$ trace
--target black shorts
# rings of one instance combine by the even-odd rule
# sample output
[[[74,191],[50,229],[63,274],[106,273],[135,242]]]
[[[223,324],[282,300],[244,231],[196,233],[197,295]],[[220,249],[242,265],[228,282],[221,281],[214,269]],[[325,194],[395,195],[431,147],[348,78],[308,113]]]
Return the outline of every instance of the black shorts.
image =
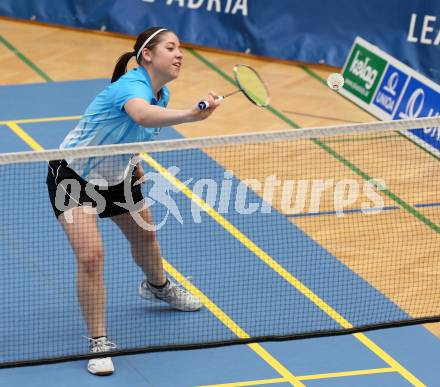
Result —
[[[97,209],[97,213],[101,218],[110,217],[133,211],[139,206],[121,206],[115,203],[137,204],[143,200],[141,184],[135,185],[136,180],[135,176],[136,166],[132,174],[129,178],[129,190],[131,194],[131,198],[127,198],[124,189],[124,185],[128,182],[121,182],[119,185],[109,186],[105,189],[95,185],[90,184],[79,176],[75,171],[69,168],[65,160],[55,160],[49,162],[47,180],[48,191],[53,210],[57,218],[64,212],[69,209],[84,205],[89,205]],[[72,179],[77,181],[68,181],[65,179]],[[57,198],[57,191],[59,197]]]

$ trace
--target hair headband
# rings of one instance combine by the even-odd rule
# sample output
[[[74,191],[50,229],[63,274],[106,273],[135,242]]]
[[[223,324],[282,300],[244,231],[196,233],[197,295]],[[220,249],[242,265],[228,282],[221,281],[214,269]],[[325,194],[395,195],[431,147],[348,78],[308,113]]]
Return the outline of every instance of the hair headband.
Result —
[[[142,51],[151,40],[162,31],[166,31],[167,29],[163,28],[165,29],[160,29],[155,32],[146,39],[146,40],[142,45],[138,51],[136,55],[136,59],[139,60],[139,57]]]

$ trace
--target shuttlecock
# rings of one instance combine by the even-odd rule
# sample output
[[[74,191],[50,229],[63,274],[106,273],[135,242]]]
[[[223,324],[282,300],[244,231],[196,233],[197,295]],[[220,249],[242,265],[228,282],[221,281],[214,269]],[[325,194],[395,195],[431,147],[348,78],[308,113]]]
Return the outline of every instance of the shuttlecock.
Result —
[[[327,84],[332,90],[337,91],[342,87],[344,83],[344,79],[342,75],[338,73],[331,73],[327,79]]]

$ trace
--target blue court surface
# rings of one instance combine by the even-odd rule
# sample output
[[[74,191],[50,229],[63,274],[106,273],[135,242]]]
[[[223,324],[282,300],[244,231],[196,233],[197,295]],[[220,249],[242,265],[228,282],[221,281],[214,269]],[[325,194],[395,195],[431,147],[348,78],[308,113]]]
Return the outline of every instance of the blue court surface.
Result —
[[[317,294],[321,299],[354,325],[377,321],[389,313],[406,318],[402,310],[350,270],[285,217],[275,211],[263,218],[259,212],[245,218],[232,211],[222,215],[225,222],[245,235],[246,241],[238,240],[230,230],[205,213],[201,213],[202,223],[189,222],[184,228],[170,219],[159,238],[163,255],[174,269],[186,276],[231,319],[228,329],[223,318],[206,308],[194,315],[170,312],[167,336],[158,338],[154,328],[168,323],[138,306],[143,302],[131,291],[124,305],[108,304],[108,329],[117,333],[117,322],[128,312],[138,324],[132,326],[132,335],[150,343],[167,340],[184,344],[198,339],[209,322],[209,340],[213,341],[236,337],[230,327],[237,327],[252,336],[264,335],[268,326],[276,333],[284,332],[286,322],[298,332],[309,329],[331,329],[339,327],[338,323],[314,305],[255,254],[260,249]],[[189,387],[194,386],[282,386],[295,385],[318,386],[369,386],[394,387],[415,385],[440,386],[436,372],[440,351],[439,340],[421,325],[402,328],[379,330],[361,334],[194,350],[162,352],[114,357],[116,373],[109,377],[94,377],[87,373],[85,360],[46,365],[0,369],[0,386],[64,387],[71,386]],[[37,260],[44,255],[44,244],[35,245],[22,236],[36,233],[25,220],[33,205],[22,191],[17,193],[24,204],[14,214],[22,234],[10,235],[6,221],[0,221],[0,269],[0,273],[15,273],[18,290],[24,282],[30,294],[26,302],[38,304],[46,294],[59,294],[59,299],[48,308],[53,314],[43,315],[31,323],[15,313],[11,305],[23,298],[19,290],[14,301],[11,290],[0,283],[0,294],[10,297],[2,304],[3,316],[0,321],[0,338],[9,348],[13,342],[25,354],[27,343],[35,332],[42,336],[41,357],[46,355],[45,347],[63,344],[65,352],[85,349],[75,348],[77,335],[85,335],[84,327],[73,325],[60,325],[50,316],[79,311],[65,307],[63,297],[74,299],[74,292],[66,294],[62,280]],[[95,94],[107,84],[108,79],[0,87],[0,152],[28,151],[37,146],[47,149],[57,148]],[[165,167],[180,165],[179,180],[211,178],[221,180],[226,170],[201,150],[152,154]],[[74,258],[46,200],[48,216],[41,219],[41,240],[55,234],[54,248],[62,251],[66,276],[74,272]],[[133,265],[132,272],[107,288],[109,294],[136,287],[142,275]],[[120,253],[129,254],[126,243],[121,236],[120,249],[111,250],[106,257],[106,274],[117,270]],[[376,307],[366,311],[345,302],[354,294],[368,295]],[[37,195],[44,197],[46,187],[42,183],[46,170],[42,167],[29,183]],[[265,234],[268,224],[283,235],[290,231],[292,240],[268,241]],[[191,202],[182,194],[176,201],[184,219],[192,216]],[[316,257],[319,270],[311,274],[303,255],[304,250]],[[103,222],[103,238],[118,238],[113,224]],[[159,139],[182,138],[181,134],[173,128],[164,128]],[[330,272],[349,286],[342,292],[334,278],[326,278],[325,272]],[[240,273],[246,273],[255,276],[253,281],[240,281]],[[14,121],[21,131],[19,136],[5,121]],[[185,243],[176,246],[172,237],[176,232]],[[9,352],[0,350],[0,361],[8,361]],[[216,299],[220,282],[224,286],[222,299]],[[115,337],[118,345],[129,346],[134,344]],[[240,260],[231,267],[231,255],[240,255]],[[240,294],[240,305],[234,304],[234,294]],[[198,261],[190,261],[180,258],[192,256]],[[49,121],[50,117],[65,117],[57,121]],[[0,204],[1,211],[8,211],[4,204]],[[17,259],[17,245],[22,261]],[[174,330],[179,323],[184,329]],[[268,287],[277,291],[267,292]]]

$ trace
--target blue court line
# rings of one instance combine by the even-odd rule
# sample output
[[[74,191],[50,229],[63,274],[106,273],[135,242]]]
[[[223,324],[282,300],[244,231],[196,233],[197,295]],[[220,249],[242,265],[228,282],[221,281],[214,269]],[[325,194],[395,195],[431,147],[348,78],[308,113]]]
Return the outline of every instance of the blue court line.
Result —
[[[330,215],[343,214],[362,213],[373,212],[377,212],[401,209],[401,207],[397,206],[386,206],[380,208],[354,209],[350,209],[342,211],[330,211],[314,212],[306,213],[290,214],[286,214],[286,217],[291,218],[296,218],[312,216]],[[416,207],[435,207],[440,206],[440,203],[434,202],[435,203],[415,204],[412,206]]]
[[[440,206],[440,203],[429,203],[425,204],[416,204],[415,207],[431,207]]]

